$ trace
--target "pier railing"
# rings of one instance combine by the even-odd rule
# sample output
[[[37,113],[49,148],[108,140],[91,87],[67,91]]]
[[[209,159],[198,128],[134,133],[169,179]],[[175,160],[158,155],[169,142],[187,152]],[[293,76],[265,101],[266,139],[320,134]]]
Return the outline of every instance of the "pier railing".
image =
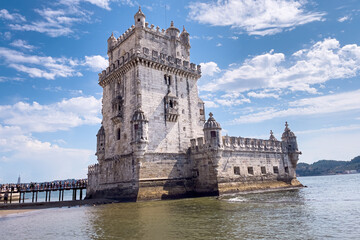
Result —
[[[86,190],[87,185],[87,181],[79,181],[77,182],[62,184],[49,183],[45,184],[32,184],[24,185],[6,186],[5,188],[1,188],[0,195],[0,203],[8,204],[15,203],[25,203],[25,195],[31,194],[31,202],[35,203],[39,201],[43,202],[41,198],[39,197],[39,193],[45,192],[45,199],[42,199],[46,202],[51,202],[51,196],[52,192],[58,192],[58,201],[64,201],[65,191],[72,191],[72,195],[71,200],[72,201],[82,200],[85,195],[82,191]]]

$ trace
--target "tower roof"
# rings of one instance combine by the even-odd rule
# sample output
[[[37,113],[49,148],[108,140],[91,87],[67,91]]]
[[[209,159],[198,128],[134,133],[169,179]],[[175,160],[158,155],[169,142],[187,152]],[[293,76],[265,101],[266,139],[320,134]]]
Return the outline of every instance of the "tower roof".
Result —
[[[221,127],[219,123],[213,118],[213,115],[210,111],[209,116],[210,116],[206,123],[204,125],[204,129],[221,129]]]
[[[289,128],[288,122],[285,122],[285,126],[284,133],[282,135],[282,140],[287,139],[291,137],[295,137],[295,135]]]
[[[139,9],[134,16],[134,17],[143,16],[145,19],[145,15],[141,10],[141,6],[139,6]]]

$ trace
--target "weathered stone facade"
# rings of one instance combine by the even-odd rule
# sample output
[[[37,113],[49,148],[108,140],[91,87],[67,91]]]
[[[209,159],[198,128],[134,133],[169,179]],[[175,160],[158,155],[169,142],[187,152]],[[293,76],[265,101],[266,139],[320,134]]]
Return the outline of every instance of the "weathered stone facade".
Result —
[[[187,196],[210,195],[247,190],[296,186],[301,185],[296,179],[295,171],[299,153],[295,136],[286,125],[281,141],[276,140],[272,133],[269,140],[222,136],[220,124],[216,122],[212,115],[205,123],[205,113],[204,104],[198,95],[197,81],[201,76],[201,67],[190,62],[190,46],[189,35],[184,28],[181,33],[173,24],[166,30],[155,27],[145,22],[145,16],[140,9],[134,16],[135,24],[117,39],[112,34],[108,41],[109,67],[99,74],[99,84],[103,89],[102,125],[97,135],[97,156],[99,164],[89,166],[87,198],[110,198],[125,200],[160,199]]]

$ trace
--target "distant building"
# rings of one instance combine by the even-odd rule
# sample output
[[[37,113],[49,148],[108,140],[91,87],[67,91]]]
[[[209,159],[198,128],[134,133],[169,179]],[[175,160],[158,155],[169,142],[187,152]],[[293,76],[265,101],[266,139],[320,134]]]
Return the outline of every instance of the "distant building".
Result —
[[[87,198],[105,197],[128,200],[155,199],[201,195],[216,195],[224,193],[258,189],[301,186],[296,179],[295,171],[299,154],[296,137],[287,124],[280,142],[271,134],[268,140],[237,137],[222,136],[220,124],[216,121],[211,113],[206,122],[204,102],[198,97],[197,81],[201,76],[201,66],[190,62],[190,42],[189,33],[183,28],[182,32],[172,24],[165,30],[145,22],[145,16],[140,9],[134,16],[135,24],[117,39],[112,34],[108,40],[109,67],[99,74],[99,85],[103,88],[102,125],[97,135],[97,158],[99,163],[89,167]]]
[[[21,182],[20,174],[18,178],[17,184],[20,184]]]

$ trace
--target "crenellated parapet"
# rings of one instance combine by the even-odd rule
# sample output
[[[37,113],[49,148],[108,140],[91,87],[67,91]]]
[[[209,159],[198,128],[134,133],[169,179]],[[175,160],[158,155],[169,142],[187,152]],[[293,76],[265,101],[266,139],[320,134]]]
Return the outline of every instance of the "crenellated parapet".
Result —
[[[258,152],[267,152],[280,153],[286,151],[281,141],[268,140],[260,139],[248,138],[238,137],[222,136],[223,146],[223,150],[228,151],[234,151],[247,152],[251,151]],[[191,139],[191,150],[193,153],[205,151],[207,150],[204,143],[204,139],[203,137],[195,139]]]
[[[99,85],[104,86],[110,81],[109,77],[113,75],[116,76],[116,72],[123,73],[127,72],[132,66],[139,64],[159,70],[162,70],[171,73],[175,73],[179,75],[190,77],[196,79],[200,78],[201,74],[201,66],[187,61],[182,61],[181,59],[172,57],[158,51],[152,50],[151,54],[148,48],[144,47],[142,53],[136,53],[132,50],[126,53],[112,64],[100,73],[99,74]]]
[[[273,140],[269,140],[250,138],[236,137],[224,136],[223,139],[224,150],[230,150],[249,151],[270,152],[281,152],[283,151],[282,142],[280,141]]]
[[[99,172],[99,164],[92,164],[94,165],[89,165],[88,168],[88,173],[89,175],[94,174]]]

